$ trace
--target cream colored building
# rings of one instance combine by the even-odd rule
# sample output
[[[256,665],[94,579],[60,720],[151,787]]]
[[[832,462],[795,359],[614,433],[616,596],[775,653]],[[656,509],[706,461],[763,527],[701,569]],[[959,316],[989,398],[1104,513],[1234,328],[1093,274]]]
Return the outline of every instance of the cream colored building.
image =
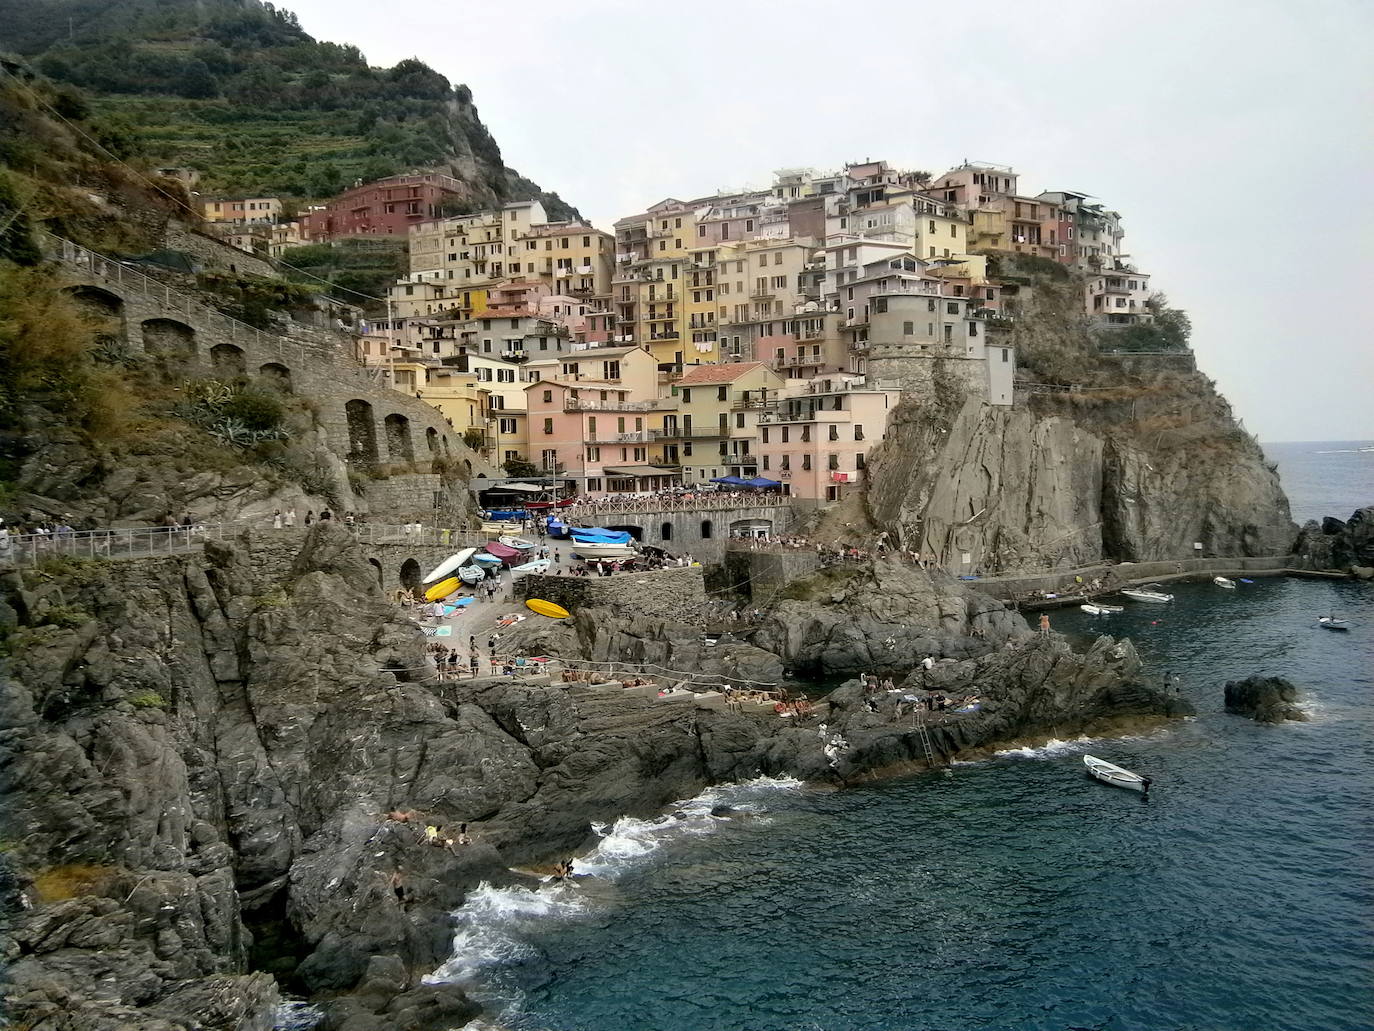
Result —
[[[753,476],[757,474],[758,458],[755,446],[759,413],[782,392],[783,380],[762,361],[697,366],[686,369],[674,387],[678,409],[675,417],[671,414],[665,419],[664,439],[680,441],[679,455],[684,483],[705,482],[723,475]]]

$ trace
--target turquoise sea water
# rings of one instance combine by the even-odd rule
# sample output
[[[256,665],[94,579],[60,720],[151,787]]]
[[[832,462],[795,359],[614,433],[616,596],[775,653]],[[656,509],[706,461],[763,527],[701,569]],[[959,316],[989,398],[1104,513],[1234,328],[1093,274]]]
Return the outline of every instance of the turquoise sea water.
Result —
[[[1062,741],[931,774],[835,793],[770,782],[717,789],[659,821],[619,820],[582,868],[597,877],[549,891],[481,891],[464,908],[455,959],[442,973],[470,984],[513,1028],[554,1031],[649,1028],[673,1031],[1088,1029],[1095,1031],[1352,1031],[1374,1027],[1374,590],[1355,583],[1262,579],[1230,593],[1208,584],[1176,585],[1173,606],[1129,605],[1125,613],[1102,620],[1070,609],[1053,614],[1055,628],[1085,643],[1101,631],[1131,637],[1154,671],[1177,678],[1200,715],[1144,738],[1108,741]],[[1304,690],[1311,722],[1266,727],[1222,712],[1222,683],[1257,671],[1288,676]],[[1150,800],[1086,779],[1080,757],[1089,751],[1155,778]],[[1346,635],[1317,629],[1314,616],[1335,609],[1356,624]],[[712,819],[710,807],[725,801],[750,812],[743,819]],[[1335,512],[1347,515],[1361,500],[1342,491]]]

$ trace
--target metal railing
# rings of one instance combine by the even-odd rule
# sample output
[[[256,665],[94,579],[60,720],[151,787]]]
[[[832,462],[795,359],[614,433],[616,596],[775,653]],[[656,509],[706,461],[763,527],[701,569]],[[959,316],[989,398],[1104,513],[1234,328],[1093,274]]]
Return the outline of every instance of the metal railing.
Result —
[[[274,529],[269,521],[258,519],[244,522],[194,524],[189,526],[130,528],[12,535],[0,544],[0,565],[31,566],[49,559],[122,560],[158,558],[193,553],[209,541],[228,541],[246,530],[304,536],[305,525],[290,528]],[[462,543],[478,543],[484,538],[480,522],[467,522],[453,527],[427,526],[421,523],[401,524],[356,523],[349,528],[361,544],[372,546],[443,546]]]
[[[698,494],[688,498],[680,496],[622,497],[605,497],[583,501],[556,511],[564,515],[592,515],[631,512],[690,511],[784,507],[791,505],[790,499],[782,495],[761,493],[751,495],[727,494]]]

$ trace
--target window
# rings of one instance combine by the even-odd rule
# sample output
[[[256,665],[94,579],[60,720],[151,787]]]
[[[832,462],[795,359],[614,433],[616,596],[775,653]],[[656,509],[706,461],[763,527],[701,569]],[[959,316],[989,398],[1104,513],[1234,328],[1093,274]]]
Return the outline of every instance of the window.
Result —
[[[745,428],[745,416],[743,412],[740,412],[735,414],[735,426],[737,429],[741,429]]]
[[[936,301],[933,299],[928,299],[928,311],[932,312],[936,311]]]
[[[829,470],[838,470],[839,466],[838,456],[834,454],[828,455],[828,461],[827,466]]]
[[[978,337],[978,326],[976,322],[969,322],[968,335],[971,337]]]
[[[960,311],[959,305],[955,302],[948,302],[946,306],[946,313],[952,315],[958,315]]]
[[[501,418],[497,420],[499,432],[512,434],[517,432],[517,420],[512,418]]]
[[[553,434],[553,418],[545,418],[544,421],[543,432],[546,434]]]
[[[719,386],[717,389],[717,401],[724,401],[728,400],[728,386]]]
[[[855,458],[855,463],[856,469],[861,470],[866,469],[866,456],[862,453],[856,453]]]
[[[903,324],[903,335],[914,335],[914,323],[910,321],[905,321]]]
[[[600,447],[588,447],[586,450],[586,457],[588,461],[600,461]]]
[[[1001,351],[1001,360],[1005,363],[1009,361],[1009,349],[1003,348]]]
[[[705,224],[702,224],[697,226],[697,234],[699,238],[703,238],[706,236],[707,228]],[[669,539],[668,537],[663,539]]]
[[[789,454],[783,454],[781,458],[780,470],[790,470],[791,467]]]
[[[769,471],[770,467],[770,456],[766,454],[762,456],[762,471]]]
[[[683,388],[681,391],[681,401],[684,403],[691,403],[691,388]]]
[[[781,251],[779,251],[774,253],[773,258],[773,264],[778,265],[782,264],[783,259],[783,255]]]
[[[781,442],[785,443],[789,442],[789,427],[785,426],[781,428]]]
[[[802,467],[803,471],[808,471],[812,469],[812,456],[809,452],[802,456]]]
[[[887,298],[878,297],[873,299],[872,304],[872,311],[876,313],[886,313],[888,310],[888,302]]]
[[[762,443],[766,444],[769,443],[769,430],[766,426],[761,429],[761,437]]]

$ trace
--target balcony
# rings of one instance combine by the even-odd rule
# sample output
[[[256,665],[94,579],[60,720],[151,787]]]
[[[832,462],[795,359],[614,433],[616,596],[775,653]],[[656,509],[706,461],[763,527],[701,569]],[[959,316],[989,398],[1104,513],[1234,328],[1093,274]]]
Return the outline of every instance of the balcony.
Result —
[[[717,439],[729,437],[729,429],[718,426],[706,428],[694,427],[684,427],[675,434],[676,438],[683,439]]]
[[[594,444],[644,444],[658,441],[664,437],[663,431],[652,429],[648,430],[621,432],[595,431],[587,433],[587,442]]]
[[[563,373],[556,373],[551,378],[556,382],[588,382],[600,384],[619,384],[623,381],[619,377],[611,378],[605,378],[593,375],[585,375],[578,373],[571,374]]]
[[[675,408],[675,403],[668,399],[657,399],[649,401],[628,402],[624,401],[605,401],[597,399],[575,398],[566,398],[563,403],[563,410],[567,412],[582,411],[592,411],[643,412]]]
[[[750,292],[750,297],[754,299],[765,299],[774,297],[778,288],[770,287],[755,287]]]
[[[680,335],[678,331],[674,330],[669,330],[657,333],[650,333],[649,340],[675,340],[680,339]]]
[[[780,409],[760,413],[758,420],[760,425],[808,423],[843,423],[852,421],[852,412],[845,410],[792,410]]]
[[[528,355],[524,347],[505,350],[501,354],[501,358],[506,361],[519,362],[527,360]]]

